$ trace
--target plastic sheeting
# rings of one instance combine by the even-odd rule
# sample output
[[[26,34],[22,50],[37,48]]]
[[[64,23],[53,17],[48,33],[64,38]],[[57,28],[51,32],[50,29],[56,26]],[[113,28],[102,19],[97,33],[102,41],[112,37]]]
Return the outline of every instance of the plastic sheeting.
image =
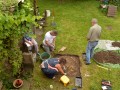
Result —
[[[120,48],[118,47],[114,47],[112,46],[112,42],[120,42],[120,41],[116,41],[108,40],[99,40],[98,45],[97,44],[96,48],[107,50],[120,50]]]
[[[120,48],[118,47],[114,47],[112,46],[112,42],[120,42],[120,41],[104,40],[99,40],[98,45],[95,47],[94,51],[94,55],[97,51],[98,52],[102,50],[106,50],[104,51],[111,50],[111,51],[114,50],[112,51],[120,50]],[[94,59],[93,59],[96,63],[104,67],[111,68],[120,68],[120,64],[116,64],[106,63],[100,63],[98,62]]]

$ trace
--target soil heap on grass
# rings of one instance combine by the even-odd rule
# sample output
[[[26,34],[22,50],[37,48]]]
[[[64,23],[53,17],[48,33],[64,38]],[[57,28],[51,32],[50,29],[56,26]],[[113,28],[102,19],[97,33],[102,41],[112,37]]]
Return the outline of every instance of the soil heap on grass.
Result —
[[[112,42],[112,46],[115,47],[119,47],[120,49],[120,42]]]
[[[120,56],[117,52],[109,51],[101,51],[96,53],[95,53],[93,57],[97,62],[102,63],[109,63],[116,64],[120,64]]]

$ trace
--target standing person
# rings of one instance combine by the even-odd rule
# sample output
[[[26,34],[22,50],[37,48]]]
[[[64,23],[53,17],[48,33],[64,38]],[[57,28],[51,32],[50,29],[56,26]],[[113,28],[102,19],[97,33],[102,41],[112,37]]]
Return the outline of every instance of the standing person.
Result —
[[[41,65],[41,69],[44,74],[48,77],[54,79],[55,78],[55,74],[58,74],[56,73],[61,72],[61,74],[65,75],[67,74],[63,71],[62,66],[63,65],[67,64],[66,63],[66,59],[62,58],[53,58],[45,60],[44,60]]]
[[[50,54],[51,51],[54,51],[55,47],[55,40],[58,33],[56,32],[58,31],[48,31],[45,35],[43,42],[43,48],[44,48],[46,52]]]
[[[98,25],[98,22],[96,18],[93,18],[91,22],[92,23],[92,27],[90,27],[89,32],[87,36],[88,43],[86,51],[86,65],[89,65],[91,63],[90,60],[91,59],[93,55],[93,51],[95,47],[98,43],[100,37],[101,31],[101,26]]]

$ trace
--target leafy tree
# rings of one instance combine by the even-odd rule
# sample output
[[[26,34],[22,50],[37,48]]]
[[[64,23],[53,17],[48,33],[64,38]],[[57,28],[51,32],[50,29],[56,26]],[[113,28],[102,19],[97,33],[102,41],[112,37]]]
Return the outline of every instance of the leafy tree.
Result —
[[[24,33],[30,31],[28,32],[32,31],[31,26],[34,25],[38,27],[39,27],[39,23],[38,25],[35,21],[37,19],[43,18],[40,16],[33,16],[31,13],[31,8],[32,8],[30,4],[31,3],[26,1],[22,6],[22,8],[16,8],[16,9],[13,13],[13,14],[8,13],[3,11],[0,11],[0,23],[1,21],[0,26],[0,59],[1,63],[0,68],[0,78],[3,82],[4,85],[8,86],[10,85],[6,85],[10,83],[4,82],[9,79],[15,75],[21,72],[20,71],[20,70],[23,58],[22,60],[22,51],[21,53],[20,48],[18,44]]]
[[[13,6],[17,6],[18,2],[18,0],[0,0],[0,10],[9,10],[9,8]]]
[[[119,7],[120,7],[120,0],[110,0],[110,3],[115,5]]]

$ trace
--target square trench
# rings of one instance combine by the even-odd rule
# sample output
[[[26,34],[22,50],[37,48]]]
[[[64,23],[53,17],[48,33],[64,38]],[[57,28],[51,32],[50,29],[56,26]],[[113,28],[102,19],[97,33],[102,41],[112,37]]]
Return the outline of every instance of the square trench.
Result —
[[[57,54],[53,57],[57,58],[61,57],[65,59],[66,59],[66,63],[64,67],[62,67],[65,73],[67,73],[67,76],[70,77],[75,78],[76,77],[80,77],[81,76],[80,67],[81,66],[80,57],[78,55],[64,54]],[[59,75],[58,74],[58,76],[59,76]]]

